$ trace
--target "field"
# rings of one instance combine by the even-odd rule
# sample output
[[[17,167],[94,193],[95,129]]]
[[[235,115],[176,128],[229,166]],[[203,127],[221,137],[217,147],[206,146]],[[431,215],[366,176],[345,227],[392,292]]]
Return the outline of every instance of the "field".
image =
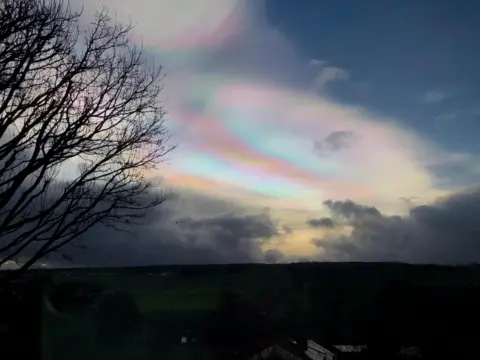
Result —
[[[99,346],[97,332],[100,299],[95,301],[72,315],[59,316],[43,308],[45,359],[60,359],[67,352],[71,353],[70,359],[103,357],[115,350],[116,358],[128,357],[133,348],[149,349],[144,357],[173,357],[183,335],[201,338],[225,302],[225,294],[234,294],[237,302],[248,305],[237,307],[232,313],[242,313],[239,318],[251,316],[253,320],[263,314],[293,337],[315,337],[338,343],[364,343],[376,336],[387,336],[401,344],[426,342],[425,333],[435,340],[451,328],[464,339],[476,334],[458,330],[468,320],[474,325],[478,319],[478,304],[480,300],[480,270],[478,266],[462,267],[420,266],[397,264],[325,263],[319,264],[265,265],[228,265],[176,267],[153,267],[122,269],[79,269],[47,271],[53,288],[64,283],[78,284],[80,288],[93,284],[104,289],[104,294],[118,293],[129,294],[142,327],[128,340],[123,341],[124,347],[109,345]],[[128,313],[128,307],[112,311],[120,317]],[[113,325],[111,332],[122,326]],[[226,324],[234,321],[225,319]]]

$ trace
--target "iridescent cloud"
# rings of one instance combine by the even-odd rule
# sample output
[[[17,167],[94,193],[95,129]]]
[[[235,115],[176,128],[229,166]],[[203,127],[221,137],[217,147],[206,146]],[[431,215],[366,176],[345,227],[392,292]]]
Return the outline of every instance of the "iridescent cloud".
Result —
[[[144,45],[146,49],[161,55],[162,64],[172,70],[172,68],[180,68],[188,63],[193,63],[197,60],[201,52],[219,46],[240,32],[246,21],[247,10],[244,1],[234,0],[204,0],[200,1],[180,0],[79,0],[74,6],[85,5],[85,8],[90,14],[104,6],[114,13],[115,19],[122,23],[131,23],[134,27],[135,40]]]
[[[185,95],[183,104],[170,112],[171,119],[181,131],[177,134],[183,146],[173,163],[177,171],[204,179],[216,179],[239,188],[248,189],[268,197],[296,200],[299,208],[309,207],[327,198],[348,198],[377,203],[400,202],[399,195],[417,197],[433,196],[432,179],[422,162],[429,149],[416,137],[388,122],[382,121],[360,109],[343,106],[309,94],[280,89],[263,84],[247,84],[235,78],[218,78],[212,83],[212,78],[207,76],[191,78],[192,91]],[[319,155],[313,151],[314,141],[325,138],[334,131],[352,131],[359,139],[352,147]],[[204,91],[197,90],[204,84]]]
[[[327,199],[347,199],[376,206],[388,213],[399,213],[405,208],[403,198],[416,198],[426,202],[443,193],[435,188],[435,180],[428,167],[440,151],[406,129],[401,128],[396,121],[377,116],[361,108],[344,105],[310,92],[311,84],[290,86],[285,79],[294,79],[296,73],[305,74],[302,68],[308,68],[308,59],[300,59],[287,41],[252,14],[251,3],[260,8],[261,1],[212,0],[192,1],[170,0],[104,0],[105,5],[116,9],[120,22],[130,17],[137,24],[136,32],[148,50],[164,64],[167,75],[164,98],[168,113],[169,125],[180,148],[170,156],[169,165],[162,165],[158,172],[173,188],[184,188],[215,197],[231,199],[246,206],[272,209],[281,222],[295,228],[295,232],[277,243],[277,247],[290,253],[305,254],[314,248],[309,244],[314,231],[305,227],[305,220],[313,213],[320,216],[323,201]],[[314,143],[327,139],[337,132],[347,132],[355,135],[355,143],[344,148],[319,153],[314,150]],[[83,0],[93,8],[98,7],[95,0]]]

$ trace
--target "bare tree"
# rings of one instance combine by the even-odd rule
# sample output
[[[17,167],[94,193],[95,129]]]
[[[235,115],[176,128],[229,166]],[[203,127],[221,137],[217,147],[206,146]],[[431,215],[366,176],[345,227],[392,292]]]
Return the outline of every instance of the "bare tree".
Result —
[[[20,262],[21,269],[26,269],[48,254],[59,251],[97,223],[123,230],[165,199],[164,194],[153,196],[151,171],[172,148],[169,144],[168,132],[164,124],[164,110],[158,100],[163,74],[161,67],[147,61],[141,48],[134,45],[131,39],[131,26],[118,24],[110,18],[106,9],[99,11],[87,29],[83,29],[79,21],[81,14],[74,11],[60,0],[2,0],[0,4],[0,266],[11,261]]]

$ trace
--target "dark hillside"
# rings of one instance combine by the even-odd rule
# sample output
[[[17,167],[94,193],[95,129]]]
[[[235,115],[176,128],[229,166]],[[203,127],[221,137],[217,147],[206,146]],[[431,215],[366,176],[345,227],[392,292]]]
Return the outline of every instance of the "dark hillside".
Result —
[[[200,343],[218,346],[219,339],[232,344],[241,339],[245,348],[251,343],[252,349],[259,345],[255,341],[271,342],[274,328],[277,338],[313,338],[334,344],[388,344],[392,347],[403,345],[418,345],[433,356],[440,343],[444,349],[457,349],[459,343],[474,342],[479,336],[478,323],[480,319],[480,266],[461,267],[386,263],[299,263],[286,265],[239,264],[234,265],[160,266],[129,268],[94,268],[30,271],[24,279],[15,285],[20,293],[28,294],[29,301],[8,306],[6,297],[2,294],[3,309],[10,309],[4,319],[13,324],[15,319],[26,319],[28,314],[39,313],[42,284],[51,283],[52,299],[65,299],[69,304],[54,305],[61,309],[70,309],[67,315],[58,319],[43,307],[43,328],[45,335],[45,350],[60,342],[65,351],[76,349],[75,338],[80,333],[91,333],[99,318],[115,318],[113,314],[102,315],[102,305],[110,310],[114,307],[106,304],[105,299],[116,294],[129,294],[129,309],[116,312],[136,314],[135,326],[142,332],[142,340],[135,338],[136,344],[143,344],[155,353],[176,353],[168,348],[187,332]],[[79,291],[70,291],[71,296],[57,297],[56,290],[79,287]],[[23,324],[22,332],[39,335],[37,330],[27,330],[28,326]],[[108,324],[103,320],[103,334],[109,335]],[[76,350],[78,357],[91,356]],[[221,357],[228,355],[224,351],[214,355]]]

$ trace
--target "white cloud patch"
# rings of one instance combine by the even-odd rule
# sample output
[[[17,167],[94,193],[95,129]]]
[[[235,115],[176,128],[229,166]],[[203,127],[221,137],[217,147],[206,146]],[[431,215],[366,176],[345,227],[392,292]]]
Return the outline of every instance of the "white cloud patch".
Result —
[[[435,118],[436,121],[442,123],[446,123],[450,122],[454,120],[458,117],[458,113],[456,112],[451,112],[447,113],[444,113],[437,116]]]
[[[320,91],[324,90],[326,86],[332,83],[342,81],[348,81],[350,78],[350,72],[342,68],[329,65],[327,61],[314,59],[310,60],[310,64],[315,67],[318,71],[313,81],[312,90],[316,91]]]
[[[323,67],[327,65],[328,63],[328,62],[324,60],[312,59],[309,61],[310,65],[314,66]]]
[[[452,96],[452,94],[448,91],[444,89],[440,88],[436,88],[428,91],[423,95],[423,101],[428,104],[434,104],[439,103]]]
[[[88,17],[103,6],[107,7],[112,15],[119,21],[123,23],[132,23],[135,27],[135,39],[142,42],[148,48],[165,51],[185,51],[217,46],[226,41],[237,32],[241,31],[240,26],[245,24],[244,18],[246,15],[244,2],[237,0],[204,0],[200,1],[178,0],[138,0],[134,1],[128,0],[75,0],[74,10],[84,5]]]

